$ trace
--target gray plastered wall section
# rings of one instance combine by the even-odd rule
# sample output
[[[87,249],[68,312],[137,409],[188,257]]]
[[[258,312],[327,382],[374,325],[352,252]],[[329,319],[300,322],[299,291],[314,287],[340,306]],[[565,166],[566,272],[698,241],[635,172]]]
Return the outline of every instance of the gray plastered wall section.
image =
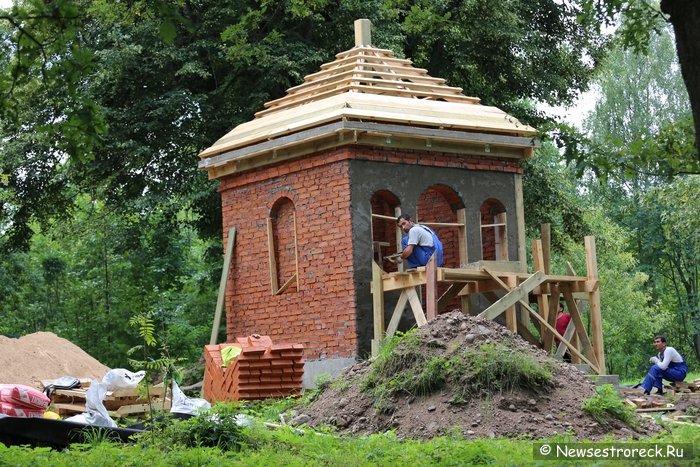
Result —
[[[370,356],[373,325],[372,296],[370,288],[372,274],[371,267],[373,255],[371,233],[371,198],[374,193],[381,190],[388,190],[398,197],[402,212],[415,216],[417,204],[421,194],[430,187],[439,184],[451,187],[464,203],[467,222],[468,262],[481,261],[480,208],[486,199],[495,198],[503,204],[507,212],[508,254],[511,261],[518,261],[518,235],[517,216],[523,214],[516,212],[516,175],[512,173],[424,166],[419,165],[357,160],[352,160],[350,167],[351,189],[351,218],[353,245],[353,257],[354,279],[356,286],[356,314],[358,338],[358,357],[362,358]],[[385,293],[386,323],[399,297],[399,292]],[[404,313],[406,317],[412,314]]]

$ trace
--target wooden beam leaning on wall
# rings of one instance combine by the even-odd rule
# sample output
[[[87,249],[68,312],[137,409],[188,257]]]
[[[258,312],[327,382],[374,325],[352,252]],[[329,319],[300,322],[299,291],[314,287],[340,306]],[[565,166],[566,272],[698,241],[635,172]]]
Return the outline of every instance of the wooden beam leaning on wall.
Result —
[[[210,345],[215,345],[217,341],[221,318],[224,306],[226,288],[231,261],[232,254],[235,243],[236,231],[236,227],[231,227],[228,232],[226,248],[223,267],[220,282],[219,290],[215,312],[215,315],[210,338]]]
[[[585,245],[588,281],[593,285],[592,290],[589,294],[589,308],[591,328],[591,335],[593,347],[602,372],[598,374],[605,374],[605,363],[601,312],[599,282],[595,241],[593,235],[584,237]]]

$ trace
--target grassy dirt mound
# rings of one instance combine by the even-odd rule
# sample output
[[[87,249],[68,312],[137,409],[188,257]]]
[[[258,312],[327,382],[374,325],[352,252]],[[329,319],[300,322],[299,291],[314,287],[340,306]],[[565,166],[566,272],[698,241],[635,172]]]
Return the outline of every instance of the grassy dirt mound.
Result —
[[[599,439],[609,434],[619,438],[640,438],[658,430],[653,422],[628,419],[606,412],[610,400],[601,400],[609,394],[597,394],[594,384],[574,366],[559,362],[496,322],[468,316],[458,310],[440,316],[423,327],[389,341],[376,359],[352,365],[334,380],[320,385],[318,393],[309,405],[299,409],[311,426],[332,425],[341,433],[367,434],[394,430],[399,437],[422,439],[448,434],[458,434],[466,438],[493,437],[522,437],[534,439],[560,434],[568,434],[580,439]],[[603,409],[592,415],[591,407]],[[589,411],[581,408],[587,400]],[[614,396],[613,404],[622,403]]]

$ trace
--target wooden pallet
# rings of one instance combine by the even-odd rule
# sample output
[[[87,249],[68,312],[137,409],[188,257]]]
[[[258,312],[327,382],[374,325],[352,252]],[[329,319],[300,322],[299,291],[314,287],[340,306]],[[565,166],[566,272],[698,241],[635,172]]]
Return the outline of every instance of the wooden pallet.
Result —
[[[156,411],[169,411],[172,404],[170,398],[165,398],[165,388],[160,384],[149,388],[150,399],[140,396],[136,388],[128,389],[120,389],[113,391],[108,391],[103,402],[105,407],[113,417],[134,416],[146,414],[151,411],[151,407]],[[56,389],[51,396],[51,408],[61,416],[69,416],[86,412],[86,394],[91,381],[81,381],[81,388],[69,389]],[[53,381],[41,381],[45,386]]]

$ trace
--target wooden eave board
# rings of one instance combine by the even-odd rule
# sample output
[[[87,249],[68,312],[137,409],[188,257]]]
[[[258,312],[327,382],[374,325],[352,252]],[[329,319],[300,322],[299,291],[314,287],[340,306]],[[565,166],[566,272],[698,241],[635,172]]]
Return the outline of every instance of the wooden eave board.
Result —
[[[520,124],[515,119],[499,109],[478,104],[461,104],[388,96],[381,96],[356,93],[349,93],[329,97],[329,98],[289,109],[239,125],[199,155],[203,159],[263,141],[268,140],[333,121],[345,119],[357,119],[433,127],[447,129],[456,129],[524,136],[534,136],[537,132],[531,127]]]

